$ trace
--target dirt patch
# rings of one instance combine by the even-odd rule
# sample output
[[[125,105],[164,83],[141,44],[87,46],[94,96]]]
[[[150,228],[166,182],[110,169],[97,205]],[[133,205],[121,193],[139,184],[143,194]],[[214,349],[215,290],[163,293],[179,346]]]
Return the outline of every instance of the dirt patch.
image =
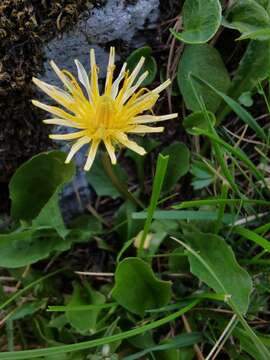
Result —
[[[90,7],[90,2],[84,0],[59,0],[55,1],[47,0],[2,0],[0,7],[0,93],[1,98],[0,107],[0,165],[1,173],[0,182],[7,182],[18,165],[36,153],[48,149],[51,145],[47,136],[47,131],[40,120],[44,114],[32,107],[30,100],[33,96],[33,91],[31,81],[32,76],[41,72],[43,68],[44,57],[43,48],[44,43],[50,39],[56,34],[72,27],[76,22],[80,13]],[[96,5],[102,5],[105,1],[95,1]],[[94,6],[94,1],[91,2]]]

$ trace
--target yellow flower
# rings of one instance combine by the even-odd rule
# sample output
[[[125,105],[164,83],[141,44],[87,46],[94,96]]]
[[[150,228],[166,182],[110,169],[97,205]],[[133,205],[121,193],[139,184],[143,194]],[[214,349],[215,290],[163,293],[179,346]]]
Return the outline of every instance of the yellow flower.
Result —
[[[159,93],[171,83],[169,79],[154,90],[143,89],[137,90],[149,73],[145,72],[138,78],[140,72],[144,62],[143,57],[130,75],[126,68],[125,62],[117,78],[113,82],[113,75],[115,68],[115,49],[111,47],[104,93],[100,94],[98,83],[98,69],[96,63],[94,49],[90,50],[91,74],[90,78],[80,62],[75,60],[78,72],[78,79],[85,89],[85,93],[73,76],[68,71],[59,69],[53,61],[50,62],[52,67],[64,85],[67,91],[48,84],[34,77],[33,82],[47,94],[67,110],[44,104],[36,100],[31,100],[34,105],[53,114],[57,117],[43,121],[47,124],[61,125],[71,128],[78,129],[79,131],[66,134],[56,134],[50,135],[50,139],[61,140],[75,140],[66,159],[67,164],[83,145],[89,144],[90,146],[84,169],[89,170],[94,160],[99,144],[103,142],[109,154],[112,164],[116,163],[115,144],[121,144],[141,155],[145,155],[145,150],[135,142],[129,139],[127,134],[154,133],[163,131],[164,127],[151,127],[144,124],[176,118],[178,114],[172,114],[160,116],[151,115],[143,113],[152,109],[159,97]]]

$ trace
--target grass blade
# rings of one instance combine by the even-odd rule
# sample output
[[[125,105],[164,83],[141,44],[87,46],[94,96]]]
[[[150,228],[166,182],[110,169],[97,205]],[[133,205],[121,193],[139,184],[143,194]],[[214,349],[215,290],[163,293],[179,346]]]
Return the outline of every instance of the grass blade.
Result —
[[[268,140],[267,134],[266,134],[264,130],[257,122],[252,116],[250,113],[234,100],[222,92],[216,89],[216,88],[206,81],[197,76],[198,75],[191,74],[192,77],[197,81],[201,83],[202,83],[208,87],[223,99],[232,110],[237,114],[240,119],[252,129],[253,129],[258,137],[267,142]]]
[[[252,231],[244,228],[238,227],[237,227],[232,230],[232,231],[253,242],[260,246],[267,251],[270,252],[270,242],[266,239],[260,235],[259,235]]]
[[[154,213],[157,206],[160,194],[166,173],[169,157],[170,156],[164,156],[161,154],[159,154],[156,169],[154,180],[152,193],[149,207],[147,211],[147,216],[146,221],[144,225],[143,233],[140,242],[139,253],[141,253],[144,247],[144,245],[147,235],[149,232]]]
[[[57,346],[41,349],[28,350],[9,353],[10,352],[4,352],[0,353],[0,360],[28,360],[34,358],[46,356],[52,356],[69,352],[88,349],[132,337],[153,329],[157,328],[174,320],[181,316],[190,310],[198,304],[200,300],[196,300],[191,302],[186,306],[178,311],[165,317],[142,326],[123,332],[114,335],[108,336],[101,338],[69,345]]]
[[[229,199],[220,198],[216,199],[210,199],[198,200],[182,202],[181,204],[175,205],[172,207],[175,209],[181,209],[195,207],[205,206],[210,205],[208,206],[221,205],[234,205],[241,206],[245,204],[250,204],[266,206],[270,206],[270,201],[263,200],[243,199]]]

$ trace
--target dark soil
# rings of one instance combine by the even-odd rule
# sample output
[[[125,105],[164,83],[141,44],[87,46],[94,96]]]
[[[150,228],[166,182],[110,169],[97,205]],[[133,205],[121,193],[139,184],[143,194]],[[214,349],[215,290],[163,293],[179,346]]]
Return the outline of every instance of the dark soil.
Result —
[[[47,130],[40,121],[43,115],[31,105],[30,101],[33,96],[33,90],[31,82],[32,76],[36,75],[42,71],[44,58],[43,49],[44,43],[58,33],[70,28],[77,20],[80,13],[87,8],[89,1],[81,0],[2,0],[0,7],[0,92],[1,99],[0,104],[0,183],[6,183],[19,165],[27,159],[39,152],[48,149],[51,145],[47,135]],[[96,1],[100,6],[103,1]]]

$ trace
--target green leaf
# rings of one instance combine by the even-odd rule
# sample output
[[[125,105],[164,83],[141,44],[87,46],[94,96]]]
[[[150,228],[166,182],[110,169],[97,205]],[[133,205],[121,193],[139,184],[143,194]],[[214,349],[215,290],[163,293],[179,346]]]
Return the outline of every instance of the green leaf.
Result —
[[[192,250],[191,252],[188,248],[188,257],[190,264],[191,272],[210,287],[214,289],[216,293],[222,293],[230,295],[231,299],[230,300],[239,313],[244,314],[247,312],[249,304],[249,299],[252,289],[252,281],[247,271],[240,267],[231,248],[226,243],[224,239],[216,235],[197,232],[184,234],[184,238],[190,246]]]
[[[245,91],[247,92],[243,92],[238,99],[239,103],[244,106],[246,107],[250,107],[252,106],[254,102],[253,103],[252,95],[250,91]]]
[[[13,320],[12,321],[21,319],[26,317],[27,316],[32,315],[38,311],[45,308],[47,300],[46,299],[44,300],[37,300],[30,303],[23,304],[22,306],[18,307],[15,311],[9,318],[9,320]]]
[[[38,154],[18,168],[11,180],[9,186],[11,202],[11,213],[13,218],[28,221],[35,219],[39,215],[41,211],[53,196],[59,190],[62,185],[71,180],[75,172],[75,168],[73,164],[65,164],[66,153],[58,151],[49,152]]]
[[[190,154],[189,150],[186,145],[180,142],[174,142],[164,149],[161,153],[165,156],[168,155],[169,157],[168,164],[163,186],[163,191],[170,191],[175,185],[179,180],[182,177],[189,171]]]
[[[106,173],[104,169],[102,163],[101,158],[102,157],[98,156],[91,169],[91,171],[86,173],[86,176],[89,183],[94,189],[98,196],[109,196],[113,198],[121,197],[121,195],[111,181],[109,176]],[[119,179],[124,182],[127,180],[127,175],[117,163],[114,167],[114,171]]]
[[[158,200],[161,192],[164,181],[165,176],[166,174],[169,157],[170,156],[164,156],[160,153],[158,156],[158,160],[157,162],[155,175],[153,184],[151,197],[150,202],[150,204],[147,211],[147,217],[144,226],[142,235],[140,240],[139,249],[139,253],[142,253],[144,246],[145,241],[150,229],[151,224],[153,217],[154,212],[158,204]]]
[[[250,42],[241,61],[232,81],[232,86],[230,90],[230,97],[235,99],[239,97],[242,93],[253,90],[258,84],[260,82],[264,80],[269,76],[270,68],[270,41],[255,41]]]
[[[172,273],[183,272],[188,272],[189,267],[189,263],[187,259],[187,256],[182,247],[178,247],[172,251],[169,258],[168,265],[169,269]]]
[[[194,358],[194,349],[191,347],[186,347],[181,349],[175,349],[167,350],[159,352],[156,354],[155,355],[156,360],[193,360]]]
[[[215,175],[205,163],[201,161],[194,161],[191,167],[191,172],[193,176],[192,181],[192,185],[195,191],[196,190],[201,189],[210,185],[215,179]]]
[[[218,218],[218,211],[210,211],[204,210],[200,211],[176,210],[156,210],[153,215],[153,219],[160,220],[176,220],[199,221],[216,221]],[[224,224],[231,224],[235,222],[238,218],[233,214],[229,213],[225,213],[222,220]],[[137,220],[140,219],[146,219],[148,213],[141,211],[143,212],[136,212],[132,214],[132,218]]]
[[[258,234],[257,234],[253,231],[243,228],[239,227],[235,227],[234,229],[233,227],[233,232],[234,232],[249,240],[262,247],[265,251],[270,252],[270,244],[269,240]]]
[[[145,173],[145,164],[148,160],[148,156],[141,156],[129,149],[128,148],[125,152],[125,157],[127,157],[131,158],[134,162],[136,166],[137,173],[140,186],[142,188],[144,187]],[[160,143],[155,140],[147,137],[137,137],[139,138],[135,141],[146,150],[147,154],[157,147]]]
[[[262,181],[265,185],[265,180],[263,174],[249,158],[242,149],[234,147],[223,140],[216,134],[215,134],[199,129],[198,134],[202,134],[206,136],[212,140],[216,143],[220,145],[225,149],[227,150],[231,157],[233,155],[243,162],[250,170],[254,176],[255,177],[260,181]]]
[[[93,216],[88,214],[84,214],[76,218],[72,221],[70,222],[69,227],[69,232],[66,238],[67,240],[72,242],[73,243],[81,243],[88,242],[93,239],[93,236],[101,233],[102,231],[102,223],[97,218]]]
[[[20,232],[15,232],[8,234],[0,234],[0,266],[10,268],[16,268],[28,265],[36,262],[49,256],[52,252],[68,250],[72,243],[58,236],[56,232],[52,230],[25,230]]]
[[[61,237],[65,238],[68,235],[69,231],[66,227],[63,220],[59,205],[58,193],[56,191],[54,194],[47,203],[42,209],[37,218],[33,220],[32,225],[33,230],[34,228],[38,229],[40,227],[51,227],[55,229]]]
[[[184,30],[181,34],[171,29],[171,31],[176,38],[186,43],[193,44],[200,44],[208,42],[215,34],[221,24],[222,15],[222,9],[219,0],[186,0],[183,6],[183,10],[182,14],[184,26]]]
[[[201,340],[201,335],[198,333],[186,333],[175,337],[172,339],[161,344],[149,347],[148,348],[144,350],[128,356],[123,358],[123,360],[133,360],[140,359],[144,358],[145,355],[151,352],[161,351],[165,351],[170,349],[174,349],[181,348],[193,345]]]
[[[157,65],[155,60],[151,55],[152,49],[148,46],[147,46],[137,49],[131,53],[127,60],[127,69],[131,72],[132,72],[142,57],[144,57],[145,61],[143,66],[137,77],[137,80],[144,72],[148,71],[148,76],[144,80],[141,85],[144,86],[150,85],[154,80],[156,76],[157,72]]]
[[[226,20],[224,21],[224,25],[230,28],[235,29],[242,33],[250,33],[259,30],[263,29],[270,26],[270,20],[269,15],[262,5],[259,4],[257,0],[236,0],[233,4],[229,9],[227,13]]]
[[[258,123],[254,117],[245,109],[238,103],[230,97],[217,89],[207,81],[197,76],[192,74],[191,77],[194,77],[195,80],[201,84],[203,84],[210,89],[214,91],[214,93],[222,98],[234,112],[238,115],[240,119],[253,129],[256,133],[258,137],[259,137],[265,141],[267,141],[267,135],[264,130]],[[198,134],[202,134],[206,132],[203,128],[202,131],[194,129],[193,131]]]
[[[122,204],[120,208],[118,209],[116,219],[117,232],[122,242],[126,241],[134,237],[138,234],[142,227],[143,223],[140,221],[135,221],[131,218],[131,214],[138,208],[132,203],[133,202],[127,201],[126,202]]]
[[[199,128],[206,129],[204,130],[209,130],[209,123],[208,119],[210,120],[213,126],[215,125],[216,121],[215,115],[211,112],[207,112],[208,118],[206,117],[204,112],[200,111],[199,112],[195,112],[191,114],[184,118],[183,123],[183,125],[185,129],[189,134],[193,135],[197,135],[197,132],[194,132],[193,129],[194,127]]]
[[[89,288],[81,287],[78,283],[74,283],[73,288],[73,293],[71,298],[67,306],[66,316],[71,325],[79,332],[83,333],[88,331],[92,333],[95,332],[97,319],[100,309],[96,309],[80,311],[76,311],[68,310],[68,306],[73,307],[90,304],[93,305],[105,304],[105,297],[100,293]]]
[[[129,311],[136,314],[143,316],[146,310],[162,307],[168,303],[171,297],[171,283],[167,281],[162,281],[157,278],[148,264],[139,258],[127,258],[118,264],[115,274],[115,285],[112,291],[112,296],[118,303]]]
[[[40,349],[27,350],[12,352],[0,352],[0,360],[28,360],[33,358],[37,358],[41,356],[53,356],[58,354],[62,354],[75,351],[93,348],[99,346],[106,344],[113,343],[120,340],[135,336],[159,327],[163,325],[171,322],[186,313],[199,303],[201,299],[197,299],[187,304],[179,310],[167,316],[157,320],[149,322],[145,325],[140,326],[130,330],[116,334],[82,342],[72,344],[56,346]]]
[[[250,336],[248,335],[246,331],[245,331],[239,327],[238,327],[233,331],[233,335],[237,337],[240,341],[241,346],[243,349],[245,351],[252,356],[252,358],[256,359],[257,360],[265,360],[266,358],[261,354],[258,351],[254,345],[250,340]],[[260,336],[261,341],[265,344],[268,349],[270,349],[269,338],[268,339],[266,337]]]
[[[178,85],[183,96],[187,108],[193,111],[201,111],[201,106],[194,92],[194,90],[203,101],[207,109],[215,113],[221,102],[219,96],[206,86],[202,84],[192,83],[190,76],[191,73],[201,78],[206,80],[217,89],[225,93],[226,93],[230,85],[230,77],[220,55],[216,49],[207,44],[201,45],[193,45],[187,46],[180,61],[177,76]]]
[[[270,36],[270,28],[264,28],[266,29],[262,29],[251,32],[246,33],[239,37],[237,40],[253,39],[254,40],[269,40]]]

